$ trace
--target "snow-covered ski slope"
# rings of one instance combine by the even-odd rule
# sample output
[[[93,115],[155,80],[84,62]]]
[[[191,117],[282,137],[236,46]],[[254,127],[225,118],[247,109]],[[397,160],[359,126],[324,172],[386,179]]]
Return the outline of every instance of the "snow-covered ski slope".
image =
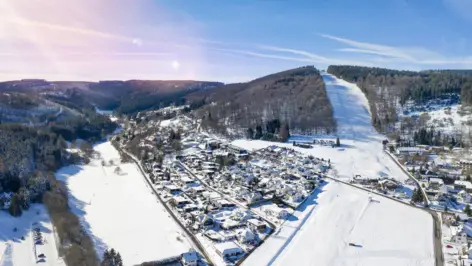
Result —
[[[345,144],[345,150],[339,149],[340,153],[346,152],[345,155],[333,156],[331,159],[337,167],[339,176],[348,178],[357,173],[372,176],[389,176],[402,181],[409,177],[384,153],[382,142],[386,137],[377,133],[371,122],[370,110],[368,101],[364,94],[356,85],[337,78],[328,74],[321,75],[326,85],[327,93],[334,110],[334,115],[338,126],[337,133],[341,139],[341,143]]]
[[[312,195],[283,225],[280,229],[244,261],[243,265],[340,265],[347,266],[362,265],[366,266],[383,265],[434,265],[433,228],[433,219],[428,213],[380,196],[371,196],[368,192],[331,180],[321,191]],[[370,176],[387,175],[404,181],[407,177],[401,170],[383,151],[381,141],[385,138],[376,132],[370,122],[369,106],[366,98],[357,86],[330,75],[323,75],[328,95],[334,110],[334,115],[338,123],[338,130],[342,145],[341,149],[315,145],[310,149],[294,147],[298,151],[331,160],[341,179],[348,179],[357,173]],[[272,145],[292,147],[291,143],[278,143],[259,141],[235,140],[233,144],[251,150],[258,149]],[[350,246],[349,243],[353,243],[358,246]],[[303,137],[308,140],[314,137]],[[369,202],[370,196],[375,199]]]
[[[131,163],[121,164],[119,154],[109,142],[95,146],[95,150],[99,152],[108,165],[109,160],[113,160],[115,165],[102,167],[101,160],[92,160],[88,165],[71,166],[60,169],[56,174],[57,178],[65,181],[70,191],[70,204],[73,210],[80,218],[82,223],[93,239],[97,252],[101,256],[106,248],[113,248],[121,254],[125,265],[136,265],[141,263],[178,255],[189,250],[191,245],[180,228],[161,205],[148,187],[136,165]],[[116,165],[121,168],[122,174],[115,174]]]

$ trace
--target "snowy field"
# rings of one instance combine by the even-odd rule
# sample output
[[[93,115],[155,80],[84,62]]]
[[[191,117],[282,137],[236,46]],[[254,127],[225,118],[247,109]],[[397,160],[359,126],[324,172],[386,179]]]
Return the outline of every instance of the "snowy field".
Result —
[[[322,188],[321,192],[316,193],[305,202],[284,224],[280,230],[271,237],[244,261],[244,265],[361,265],[365,266],[434,265],[433,240],[432,228],[433,224],[432,217],[427,213],[404,205],[386,198],[371,195],[367,192],[333,181]],[[356,247],[348,245],[355,242]],[[370,195],[373,200],[369,200]]]
[[[95,150],[99,152],[107,164],[109,160],[113,160],[115,165],[119,165],[122,171],[119,175],[115,173],[115,166],[108,166],[102,167],[101,160],[92,160],[88,165],[71,166],[60,169],[56,174],[57,178],[66,182],[70,192],[70,204],[75,212],[80,218],[83,224],[92,237],[98,253],[101,256],[106,248],[114,248],[121,254],[125,265],[135,265],[147,261],[151,261],[177,255],[188,251],[191,247],[184,234],[152,193],[140,172],[135,164],[121,164],[119,155],[109,141],[95,146]]]
[[[21,217],[12,217],[8,212],[0,211],[0,266],[22,266],[37,265],[38,255],[45,254],[45,260],[39,264],[51,266],[65,265],[64,261],[59,257],[56,245],[56,239],[50,219],[44,206],[37,204],[33,204],[28,211],[24,211]],[[35,244],[32,232],[33,228],[39,228],[43,239],[43,244]],[[16,233],[13,229],[16,228]]]

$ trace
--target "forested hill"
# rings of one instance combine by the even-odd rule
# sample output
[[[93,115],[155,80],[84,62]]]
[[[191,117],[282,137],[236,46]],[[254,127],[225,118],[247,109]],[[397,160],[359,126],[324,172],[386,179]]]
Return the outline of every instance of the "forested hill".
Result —
[[[443,69],[439,70],[428,70],[422,71],[420,72],[431,73],[446,73],[459,75],[464,76],[472,76],[472,70],[462,70],[446,69]]]
[[[440,98],[452,93],[459,94],[462,105],[472,105],[472,76],[470,71],[464,70],[439,70],[423,71],[419,72],[355,66],[341,65],[333,65],[328,67],[327,72],[345,80],[351,82],[356,83],[366,95],[370,104],[372,115],[373,124],[381,132],[391,130],[392,123],[396,122],[398,118],[397,110],[398,104],[403,105],[409,100],[419,104],[423,103],[431,99]]]
[[[184,98],[187,94],[201,90],[223,85],[223,83],[217,82],[198,81],[188,80],[140,80],[118,81],[83,82],[67,81],[55,82],[51,82],[44,80],[21,80],[17,81],[0,82],[0,93],[19,92],[29,94],[38,93],[48,100],[68,107],[72,109],[80,109],[96,107],[103,110],[113,110],[120,114],[134,114],[140,111],[151,109],[156,109],[173,103],[178,105],[184,103]]]
[[[287,126],[293,131],[308,133],[335,132],[336,125],[331,104],[327,96],[325,86],[318,70],[312,66],[306,66],[270,75],[245,83],[237,83],[189,94],[186,98],[195,105],[204,105],[196,112],[203,120],[202,125],[222,131],[226,131],[226,127],[261,129],[267,133],[274,133]]]

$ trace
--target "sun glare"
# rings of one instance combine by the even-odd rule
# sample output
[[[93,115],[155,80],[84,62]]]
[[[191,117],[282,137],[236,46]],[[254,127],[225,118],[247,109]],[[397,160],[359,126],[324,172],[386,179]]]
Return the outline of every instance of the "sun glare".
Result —
[[[180,66],[180,63],[178,61],[174,60],[172,63],[172,67],[174,70],[178,70]]]

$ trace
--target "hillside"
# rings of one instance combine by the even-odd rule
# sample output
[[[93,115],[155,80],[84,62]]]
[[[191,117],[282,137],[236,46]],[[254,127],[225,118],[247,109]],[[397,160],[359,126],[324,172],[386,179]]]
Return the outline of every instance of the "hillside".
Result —
[[[357,84],[368,98],[371,110],[373,124],[378,131],[386,133],[400,130],[409,129],[413,130],[428,126],[433,126],[433,123],[426,123],[429,118],[426,115],[423,120],[419,119],[419,115],[412,118],[404,115],[418,111],[427,113],[430,110],[437,110],[436,106],[448,106],[460,104],[464,110],[472,104],[472,78],[469,71],[465,70],[434,70],[417,72],[355,66],[329,66],[327,72],[350,82]]]
[[[275,133],[287,124],[292,132],[307,133],[319,133],[334,132],[337,124],[333,118],[332,108],[327,96],[325,86],[318,70],[311,66],[307,66],[270,75],[245,83],[237,83],[189,94],[185,97],[195,106],[204,105],[196,112],[198,117],[203,118],[203,125],[224,132],[228,126],[234,128],[261,128],[271,133]]]

